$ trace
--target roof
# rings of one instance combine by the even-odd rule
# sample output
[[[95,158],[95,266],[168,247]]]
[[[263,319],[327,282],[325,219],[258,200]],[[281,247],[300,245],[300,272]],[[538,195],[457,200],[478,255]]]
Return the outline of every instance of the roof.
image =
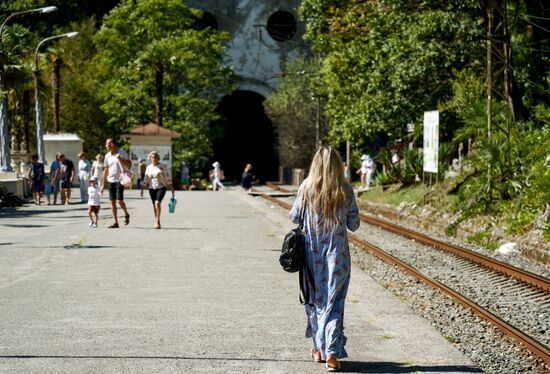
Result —
[[[45,141],[83,141],[77,134],[71,133],[57,133],[53,134],[51,133],[48,133],[44,134],[43,139]]]
[[[124,135],[141,136],[162,136],[166,137],[177,138],[181,136],[181,134],[166,128],[160,126],[155,123],[147,123],[149,124],[140,125],[136,127],[130,129],[125,132]]]

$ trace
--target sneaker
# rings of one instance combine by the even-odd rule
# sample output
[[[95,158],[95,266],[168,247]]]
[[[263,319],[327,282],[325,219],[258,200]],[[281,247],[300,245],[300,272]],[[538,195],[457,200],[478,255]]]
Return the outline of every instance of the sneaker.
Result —
[[[94,223],[91,221],[90,221],[88,225],[90,227],[92,227]]]
[[[98,226],[95,222],[92,226],[93,228],[97,228]]]

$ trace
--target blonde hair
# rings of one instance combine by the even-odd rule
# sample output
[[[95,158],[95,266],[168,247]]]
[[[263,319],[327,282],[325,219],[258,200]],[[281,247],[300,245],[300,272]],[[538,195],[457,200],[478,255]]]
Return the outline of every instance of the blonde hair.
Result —
[[[315,213],[315,223],[330,229],[339,223],[338,211],[343,205],[347,199],[349,191],[344,176],[343,162],[338,152],[330,147],[321,147],[316,153],[312,161],[308,175],[303,184],[303,190],[304,198],[312,212]]]

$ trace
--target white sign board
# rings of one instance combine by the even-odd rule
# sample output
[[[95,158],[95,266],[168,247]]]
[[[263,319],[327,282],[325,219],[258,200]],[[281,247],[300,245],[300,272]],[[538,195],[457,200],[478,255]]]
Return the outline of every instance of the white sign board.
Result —
[[[145,161],[147,165],[151,162],[147,159],[147,155],[152,151],[156,151],[159,155],[161,159],[160,162],[164,164],[169,169],[171,169],[172,163],[172,154],[170,145],[130,145],[130,158],[132,162],[134,170],[138,163],[138,159],[141,159]]]
[[[439,111],[430,111],[428,112],[424,112],[424,123],[423,132],[424,136],[423,143],[423,169],[425,172],[438,173],[438,159],[439,137]]]

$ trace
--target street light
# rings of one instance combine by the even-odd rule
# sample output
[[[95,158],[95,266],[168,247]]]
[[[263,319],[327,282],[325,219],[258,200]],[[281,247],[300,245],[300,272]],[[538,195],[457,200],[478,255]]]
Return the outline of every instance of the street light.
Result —
[[[4,62],[3,55],[3,30],[8,21],[14,17],[24,14],[37,12],[44,13],[52,12],[57,10],[57,7],[53,6],[46,6],[48,7],[43,7],[14,13],[7,17],[0,27],[0,146],[1,150],[0,161],[1,168],[0,171],[5,172],[9,172],[13,171],[11,164],[9,141],[7,107],[7,98],[4,93],[3,84]]]
[[[46,42],[54,39],[66,37],[73,37],[79,34],[78,32],[70,32],[46,38],[39,42],[35,50],[34,61],[33,75],[35,86],[35,118],[36,122],[37,144],[39,160],[42,163],[46,164],[45,156],[45,152],[43,140],[42,110],[39,95],[39,80],[38,57],[38,53],[41,46]]]

